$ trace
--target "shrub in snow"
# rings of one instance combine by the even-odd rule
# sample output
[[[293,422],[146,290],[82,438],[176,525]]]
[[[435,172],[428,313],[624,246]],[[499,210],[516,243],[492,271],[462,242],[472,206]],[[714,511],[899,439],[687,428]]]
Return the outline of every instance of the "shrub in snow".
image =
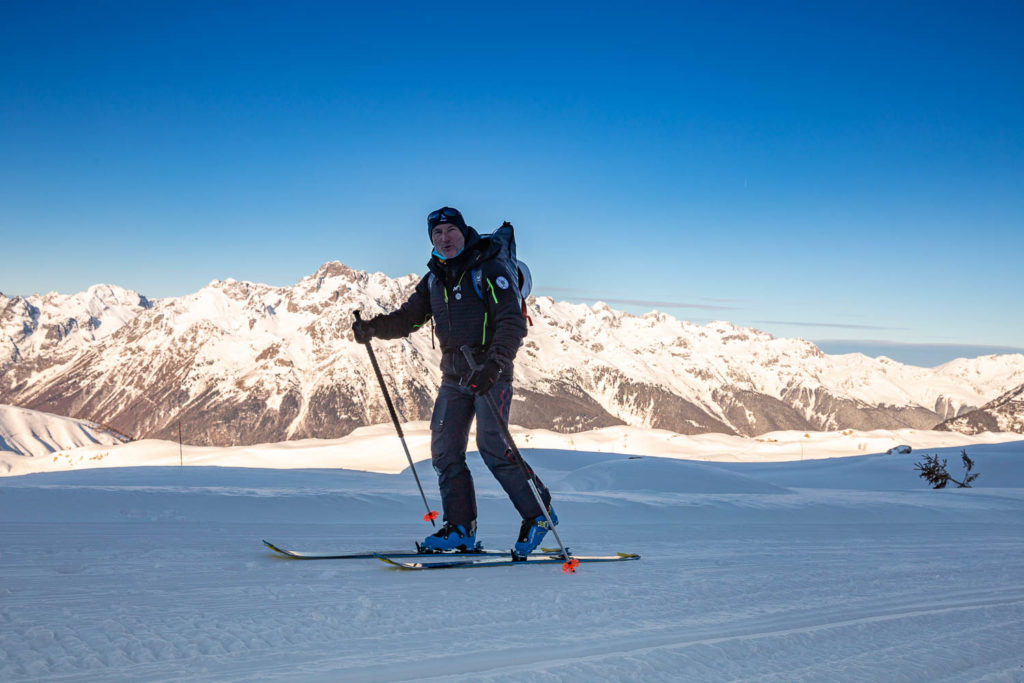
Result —
[[[969,488],[971,483],[978,477],[977,473],[971,474],[974,463],[968,456],[965,449],[961,449],[962,465],[965,469],[963,481],[959,481],[951,477],[946,468],[947,462],[944,458],[940,461],[935,455],[925,457],[922,461],[915,463],[915,469],[919,470],[919,476],[926,479],[934,489],[945,488],[949,482],[956,484],[958,488]]]

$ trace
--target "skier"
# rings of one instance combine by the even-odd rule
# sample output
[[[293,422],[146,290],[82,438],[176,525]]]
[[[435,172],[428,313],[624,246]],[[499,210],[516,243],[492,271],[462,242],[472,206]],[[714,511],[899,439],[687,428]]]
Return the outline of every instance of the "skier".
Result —
[[[429,551],[472,550],[476,544],[477,511],[474,483],[465,459],[469,432],[474,415],[477,421],[477,446],[482,458],[524,520],[513,552],[524,557],[539,545],[550,525],[529,487],[529,482],[505,444],[502,430],[484,396],[489,392],[498,407],[501,419],[507,427],[512,396],[513,361],[527,330],[514,267],[502,253],[500,244],[467,225],[460,211],[444,206],[427,216],[428,236],[434,248],[425,274],[410,297],[397,311],[353,323],[352,330],[356,343],[366,343],[372,338],[393,339],[407,336],[433,318],[435,333],[442,347],[442,379],[430,422],[432,463],[438,477],[444,515],[442,528],[426,538],[421,547]],[[550,505],[550,493],[531,470],[532,478],[555,525],[559,522]],[[478,370],[473,370],[460,350],[465,345],[471,346]]]

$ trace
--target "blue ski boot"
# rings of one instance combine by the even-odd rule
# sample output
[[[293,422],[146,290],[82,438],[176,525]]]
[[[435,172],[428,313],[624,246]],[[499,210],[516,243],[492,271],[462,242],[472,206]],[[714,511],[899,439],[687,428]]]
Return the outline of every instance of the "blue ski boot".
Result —
[[[418,545],[419,552],[428,553],[460,551],[469,552],[476,550],[477,546],[475,537],[476,529],[476,520],[468,523],[469,530],[463,525],[453,525],[449,522],[445,522],[443,526],[435,533],[426,537],[423,543]]]
[[[550,524],[543,514],[533,518],[524,519],[522,523],[519,536],[513,550],[514,556],[525,557],[538,547],[550,528],[558,524],[558,519],[553,509],[549,508],[553,520]]]

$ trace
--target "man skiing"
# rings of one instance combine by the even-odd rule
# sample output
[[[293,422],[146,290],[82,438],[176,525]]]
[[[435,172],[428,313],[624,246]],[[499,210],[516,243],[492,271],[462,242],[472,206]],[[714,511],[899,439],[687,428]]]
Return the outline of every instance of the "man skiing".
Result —
[[[421,279],[411,296],[397,311],[365,320],[356,320],[352,327],[355,342],[366,343],[372,338],[393,339],[407,336],[433,318],[435,332],[442,349],[442,379],[430,422],[432,464],[438,476],[444,514],[443,528],[426,538],[420,548],[429,551],[472,550],[476,544],[477,507],[472,476],[465,460],[469,431],[474,415],[477,421],[477,446],[482,458],[524,520],[513,552],[524,557],[538,546],[551,525],[557,525],[557,517],[552,510],[550,524],[529,488],[529,481],[504,442],[502,421],[507,427],[512,396],[513,361],[527,330],[521,302],[515,262],[510,264],[499,240],[480,236],[455,208],[443,207],[427,215],[428,236],[433,247],[428,274]],[[546,507],[551,511],[549,490],[530,472]],[[478,369],[473,370],[460,348],[470,346]],[[489,392],[501,416],[495,416],[486,399]]]

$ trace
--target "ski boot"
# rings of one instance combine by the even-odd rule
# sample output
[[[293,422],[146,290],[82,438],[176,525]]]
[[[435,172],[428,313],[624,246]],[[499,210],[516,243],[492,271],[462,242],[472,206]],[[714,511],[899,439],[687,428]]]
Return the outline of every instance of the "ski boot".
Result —
[[[442,527],[435,533],[426,537],[422,544],[417,544],[418,551],[422,553],[458,552],[472,552],[478,550],[475,537],[476,533],[476,520],[468,523],[468,529],[463,525],[454,525],[446,521]]]
[[[522,559],[538,547],[550,528],[558,524],[558,519],[553,509],[549,508],[552,519],[550,524],[543,514],[533,518],[524,519],[522,523],[519,536],[513,550],[513,555]]]

